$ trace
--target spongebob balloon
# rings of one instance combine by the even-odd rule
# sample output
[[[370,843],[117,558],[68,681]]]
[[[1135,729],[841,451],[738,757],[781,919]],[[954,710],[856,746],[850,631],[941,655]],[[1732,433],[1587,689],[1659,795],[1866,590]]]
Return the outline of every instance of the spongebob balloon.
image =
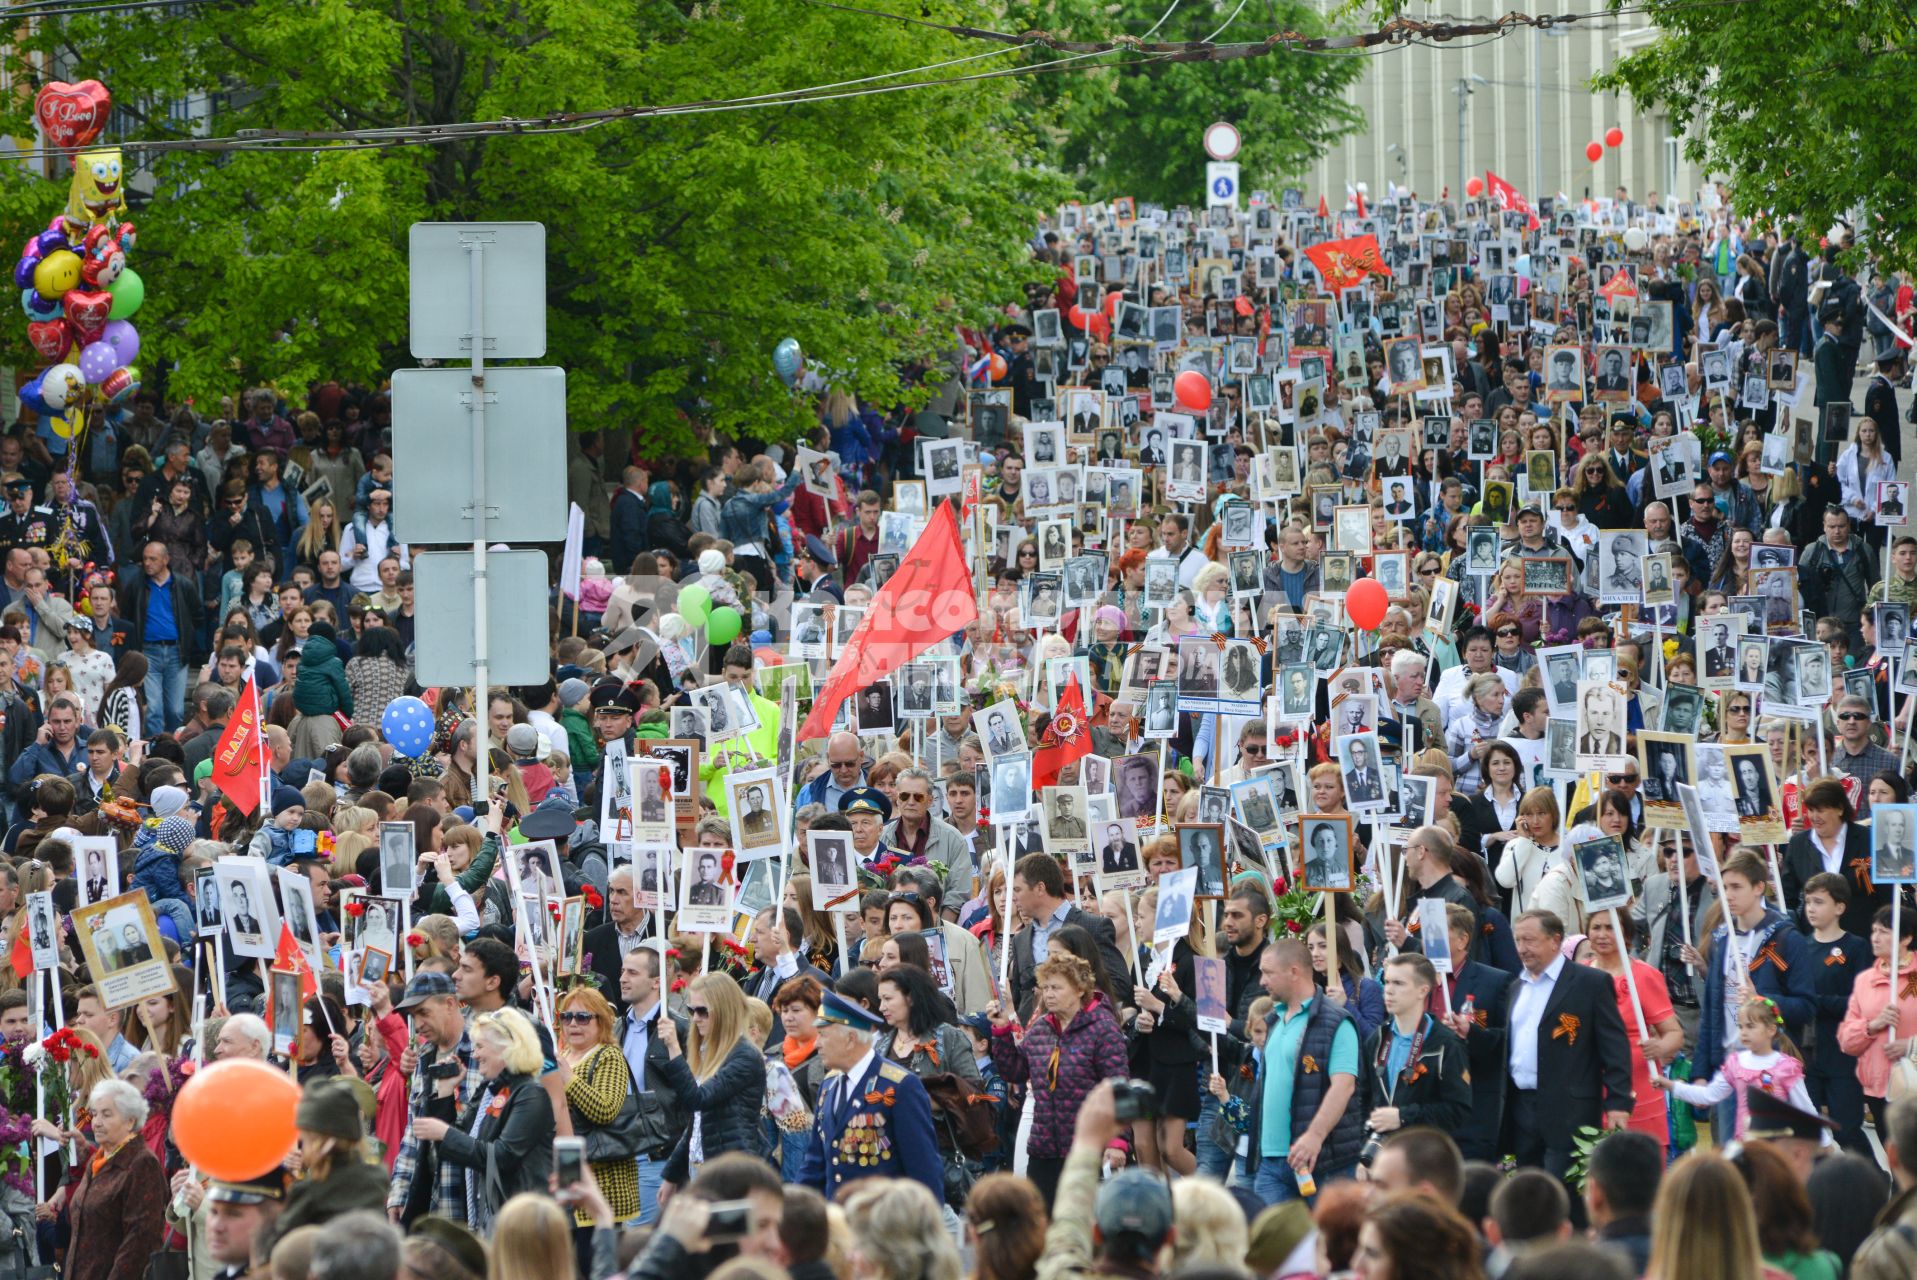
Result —
[[[84,237],[89,227],[106,222],[125,211],[122,156],[118,148],[83,152],[73,157],[74,172],[71,180],[66,215],[69,235],[76,239]]]

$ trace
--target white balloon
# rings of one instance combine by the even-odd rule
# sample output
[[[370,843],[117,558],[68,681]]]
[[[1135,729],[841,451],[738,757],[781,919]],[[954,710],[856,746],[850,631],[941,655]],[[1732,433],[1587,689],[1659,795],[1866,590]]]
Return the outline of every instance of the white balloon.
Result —
[[[1648,242],[1648,236],[1643,228],[1634,226],[1627,229],[1624,234],[1624,242],[1627,249],[1633,252],[1637,252],[1643,250]]]
[[[48,369],[42,380],[42,395],[48,405],[56,409],[64,408],[75,400],[85,390],[86,382],[78,367],[71,363],[62,363]]]

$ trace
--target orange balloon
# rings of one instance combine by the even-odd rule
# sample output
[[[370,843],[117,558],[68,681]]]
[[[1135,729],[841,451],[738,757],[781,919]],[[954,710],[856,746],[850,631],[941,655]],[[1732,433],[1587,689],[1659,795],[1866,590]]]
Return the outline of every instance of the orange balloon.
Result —
[[[283,1072],[257,1060],[231,1060],[203,1067],[184,1085],[174,1102],[171,1120],[173,1140],[184,1158],[213,1180],[234,1181],[256,1177],[280,1165],[296,1142],[295,1113],[301,1093],[300,1086]]]
[[[988,367],[992,381],[997,381],[1005,377],[1008,371],[1008,366],[1004,357],[994,351],[990,356]]]
[[[1353,583],[1346,595],[1346,609],[1351,622],[1361,630],[1373,631],[1381,624],[1390,603],[1385,589],[1374,579],[1367,577]]]

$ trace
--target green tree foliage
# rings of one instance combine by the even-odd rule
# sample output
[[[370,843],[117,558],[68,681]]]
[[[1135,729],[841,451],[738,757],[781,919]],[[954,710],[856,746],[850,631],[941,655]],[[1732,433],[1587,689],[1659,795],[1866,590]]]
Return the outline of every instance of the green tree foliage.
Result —
[[[142,231],[134,262],[147,284],[141,365],[170,367],[170,391],[209,399],[264,380],[298,394],[315,377],[375,382],[406,363],[406,230],[413,221],[538,220],[548,227],[549,361],[567,367],[572,427],[629,426],[660,453],[693,445],[688,409],[723,430],[781,436],[806,416],[771,371],[772,346],[791,335],[834,380],[884,402],[899,398],[902,368],[951,347],[952,328],[1021,293],[1033,217],[1063,186],[1029,163],[1033,143],[1014,109],[1015,80],[992,79],[808,104],[619,120],[560,136],[497,136],[426,147],[158,154],[133,184],[156,193],[131,211]],[[110,142],[182,137],[173,104],[212,101],[211,132],[366,129],[725,99],[871,77],[977,54],[979,45],[924,28],[782,0],[266,0],[257,4],[193,3],[39,24],[10,54],[17,82],[35,83],[28,55],[55,55],[69,79],[100,78],[116,97]],[[19,243],[64,204],[64,182],[0,167],[0,217]],[[20,318],[1,329],[11,363],[34,365]],[[0,110],[5,132],[31,138],[27,103]],[[972,21],[979,14],[935,3],[923,12]]]
[[[1200,204],[1204,191],[1203,129],[1219,119],[1235,124],[1240,132],[1243,188],[1273,187],[1300,174],[1339,139],[1363,127],[1364,116],[1343,94],[1368,65],[1365,58],[1349,54],[1278,51],[1264,56],[1217,61],[1172,61],[1131,54],[1095,69],[1035,75],[1025,83],[1036,117],[1051,129],[1064,166],[1095,199],[1126,195],[1164,204]],[[1330,33],[1317,8],[1292,0],[1266,0],[1238,6],[1178,3],[1168,0],[1037,0],[1012,4],[1012,30],[1041,29],[1070,40],[1098,40],[1129,36],[1152,42],[1213,41],[1224,45],[1262,40],[1277,31],[1313,37]]]
[[[1675,128],[1687,131],[1686,153],[1708,171],[1727,175],[1732,207],[1745,216],[1767,214],[1808,237],[1811,245],[1837,217],[1854,218],[1860,244],[1892,266],[1917,266],[1917,191],[1908,178],[1908,149],[1895,122],[1917,88],[1917,47],[1912,47],[1913,12],[1904,4],[1805,6],[1767,0],[1739,4],[1697,5],[1675,0],[1652,0],[1648,15],[1661,34],[1655,42],[1630,54],[1597,79],[1597,88],[1629,91],[1641,104],[1667,109]]]

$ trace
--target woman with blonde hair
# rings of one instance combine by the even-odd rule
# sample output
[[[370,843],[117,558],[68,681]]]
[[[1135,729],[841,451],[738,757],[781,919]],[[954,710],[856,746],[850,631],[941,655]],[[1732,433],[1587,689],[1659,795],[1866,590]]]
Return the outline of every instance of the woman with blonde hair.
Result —
[[[412,948],[416,962],[435,958],[444,959],[457,966],[461,950],[461,933],[456,921],[448,915],[430,914],[415,920],[406,940]]]
[[[690,1120],[668,1159],[661,1179],[677,1189],[697,1173],[699,1166],[722,1153],[739,1149],[758,1155],[764,1145],[759,1123],[765,1091],[766,1070],[763,1054],[749,1038],[747,1000],[734,979],[725,973],[707,973],[694,980],[687,989],[686,1012],[690,1025],[683,1054],[671,1019],[659,1019],[656,1032],[668,1055],[660,1072]]]
[[[1673,1163],[1661,1179],[1653,1209],[1650,1259],[1644,1280],[1750,1280],[1766,1275],[1752,1202],[1746,1184],[1729,1161],[1712,1153],[1694,1152]]]
[[[961,1280],[961,1265],[957,1250],[942,1220],[941,1208],[924,1185],[912,1179],[876,1179],[859,1182],[844,1201],[845,1220],[852,1236],[851,1265],[852,1280]]]
[[[545,1059],[532,1021],[519,1010],[507,1008],[476,1015],[468,1031],[481,1083],[455,1125],[424,1115],[413,1120],[413,1133],[420,1141],[439,1143],[441,1156],[464,1170],[474,1189],[469,1200],[479,1219],[467,1224],[478,1233],[487,1234],[507,1200],[517,1194],[547,1190],[556,1125],[550,1097],[538,1078]]]
[[[571,1218],[552,1197],[535,1191],[515,1195],[501,1207],[495,1223],[489,1251],[488,1280],[552,1280],[573,1275],[575,1264],[570,1236]]]
[[[298,564],[316,566],[321,552],[326,550],[339,551],[341,529],[336,507],[330,499],[322,498],[312,503],[308,520],[295,543],[295,559]]]
[[[1173,1183],[1174,1227],[1173,1253],[1170,1271],[1195,1267],[1243,1268],[1249,1247],[1249,1231],[1243,1209],[1221,1183],[1209,1179],[1182,1178]]]

